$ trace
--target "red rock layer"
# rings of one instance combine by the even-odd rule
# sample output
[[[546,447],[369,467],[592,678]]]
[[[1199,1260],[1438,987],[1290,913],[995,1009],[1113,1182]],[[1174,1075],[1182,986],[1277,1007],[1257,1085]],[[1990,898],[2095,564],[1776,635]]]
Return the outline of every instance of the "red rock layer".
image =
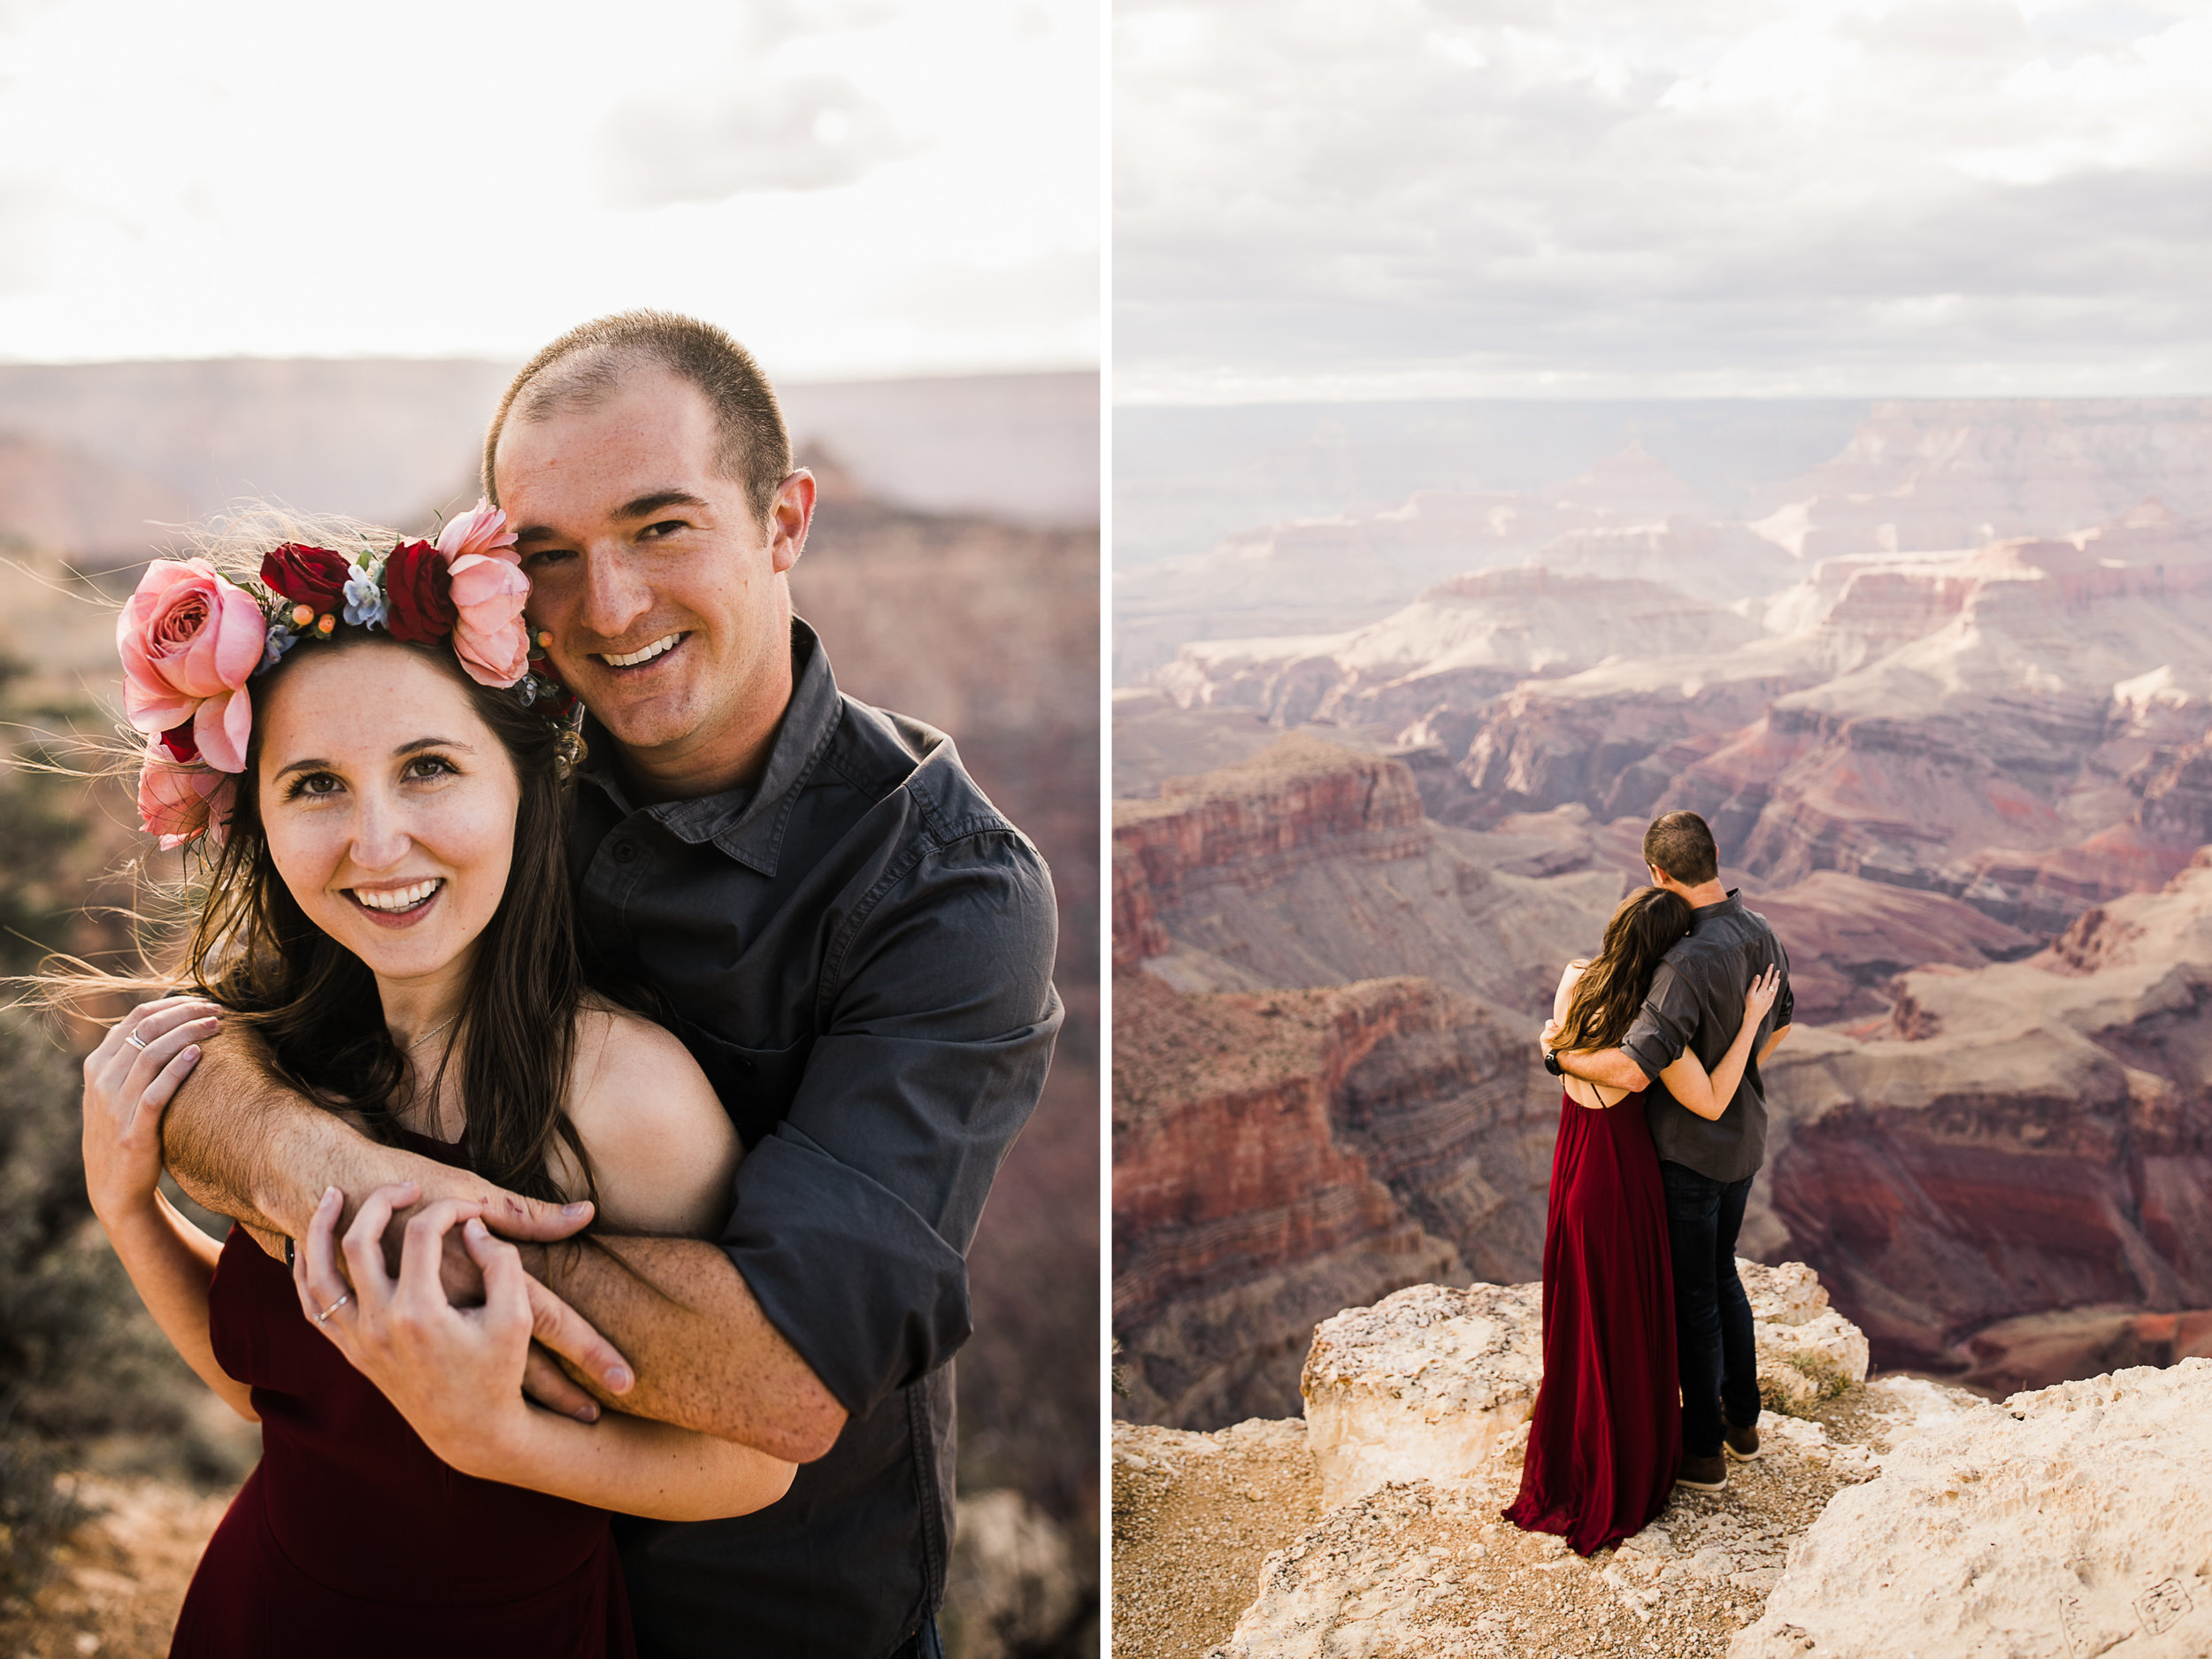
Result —
[[[1770,1149],[1772,1209],[1789,1233],[1786,1250],[1817,1268],[1840,1309],[1867,1331],[1881,1365],[2001,1364],[2013,1337],[1978,1357],[1959,1345],[1997,1322],[2091,1308],[2164,1313],[2212,1307],[2212,849],[2159,894],[2132,895],[2083,915],[2050,951],[1981,971],[1926,967],[1903,976],[1887,1023],[1860,1043],[1815,1032],[1795,1056],[1786,1047],[1773,1067],[1778,1130]],[[2037,1335],[2044,1355],[2091,1353],[2077,1331],[2071,1346]]]
[[[1135,966],[1146,957],[1164,955],[1171,947],[1167,932],[1157,918],[1151,887],[1137,849],[1117,838],[1113,849],[1111,900],[1112,960],[1115,970]]]
[[[1248,887],[1265,886],[1290,869],[1321,856],[1400,856],[1420,849],[1428,841],[1419,791],[1409,769],[1400,763],[1294,733],[1245,764],[1191,779],[1169,779],[1157,799],[1118,802],[1115,806],[1117,926],[1142,930],[1147,911],[1171,909],[1181,902],[1187,887],[1229,879]],[[1132,960],[1157,951],[1117,943],[1117,957]]]
[[[1337,1142],[1330,1110],[1351,1068],[1435,995],[1425,980],[1386,980],[1323,991],[1185,997],[1146,974],[1124,974],[1116,979],[1116,1064],[1114,1070],[1114,1303],[1117,1323],[1145,1324],[1173,1300],[1360,1241],[1402,1254],[1417,1230],[1362,1157]]]
[[[1117,974],[1113,1210],[1115,1321],[1132,1386],[1124,1413],[1134,1418],[1201,1428],[1297,1409],[1297,1371],[1314,1324],[1356,1301],[1415,1282],[1525,1281],[1540,1271],[1546,1182],[1559,1094],[1532,1084],[1526,1017],[1425,979],[1395,978],[1317,989],[1183,995],[1148,972]]]
[[[2000,1396],[2142,1365],[2165,1367],[2191,1357],[2212,1358],[2212,1310],[2148,1314],[2116,1307],[2034,1315],[2001,1322],[1972,1335],[1964,1345],[1972,1363],[1961,1381]]]

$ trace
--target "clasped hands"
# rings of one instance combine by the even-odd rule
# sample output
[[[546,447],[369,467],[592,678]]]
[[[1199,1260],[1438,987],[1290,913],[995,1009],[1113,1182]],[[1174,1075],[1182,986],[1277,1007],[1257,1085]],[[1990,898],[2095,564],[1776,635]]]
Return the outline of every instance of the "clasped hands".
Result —
[[[557,1353],[614,1396],[629,1391],[634,1379],[625,1357],[559,1296],[528,1273],[518,1247],[493,1236],[493,1228],[536,1249],[568,1238],[590,1221],[591,1204],[549,1205],[504,1191],[460,1171],[440,1171],[435,1179],[450,1189],[426,1194],[416,1181],[378,1187],[346,1229],[342,1272],[335,1239],[345,1202],[335,1187],[326,1190],[295,1255],[295,1279],[306,1316],[413,1421],[418,1399],[484,1409],[527,1397],[580,1422],[596,1421],[600,1405],[555,1362]],[[222,1009],[200,998],[176,995],[140,1006],[116,1023],[84,1062],[83,1148],[88,1194],[96,1212],[111,1228],[136,1212],[155,1210],[163,1167],[162,1123],[169,1103],[220,1024]],[[384,1237],[395,1217],[402,1217],[402,1242],[393,1251]]]
[[[550,1357],[562,1355],[615,1395],[629,1390],[634,1379],[624,1357],[564,1301],[530,1275],[516,1245],[494,1235],[484,1221],[495,1201],[443,1196],[423,1204],[419,1182],[380,1187],[367,1196],[339,1239],[345,1195],[326,1188],[296,1251],[292,1274],[303,1313],[389,1400],[435,1452],[465,1469],[468,1448],[496,1435],[504,1409],[526,1410],[525,1396],[587,1424],[597,1419],[600,1407]],[[396,1216],[419,1205],[402,1225],[397,1273],[388,1269],[387,1235]],[[588,1206],[565,1206],[560,1213],[571,1232],[588,1217]],[[462,1271],[453,1271],[451,1246],[457,1237]],[[473,1304],[472,1292],[480,1279],[482,1300]]]

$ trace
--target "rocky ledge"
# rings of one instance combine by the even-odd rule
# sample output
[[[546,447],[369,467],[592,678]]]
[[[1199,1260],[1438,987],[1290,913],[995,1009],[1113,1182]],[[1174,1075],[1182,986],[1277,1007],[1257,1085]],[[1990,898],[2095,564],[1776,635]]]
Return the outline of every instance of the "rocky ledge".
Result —
[[[1951,1387],[1896,1375],[1867,1381],[1865,1337],[1834,1312],[1809,1269],[1743,1265],[1760,1336],[1763,1455],[1732,1466],[1724,1494],[1678,1492],[1642,1532],[1586,1560],[1498,1518],[1517,1489],[1540,1358],[1539,1286],[1410,1287],[1320,1326],[1306,1369],[1306,1423],[1252,1422],[1210,1435],[1118,1425],[1115,1435],[1116,1651],[1120,1659],[1333,1659],[1509,1655],[1727,1655],[1732,1659],[1876,1654],[2148,1658],[2212,1653],[2212,1499],[2200,1479],[2212,1439],[2212,1360],[2121,1372],[1990,1403]]]
[[[2189,1659],[2212,1653],[2212,1360],[2189,1359],[2165,1371],[2140,1367],[1972,1407],[1937,1433],[1912,1436],[1883,1460],[1881,1478],[1839,1496],[1790,1551],[1787,1568],[1760,1617],[1731,1649],[1735,1659],[1801,1659],[1881,1653],[1955,1659],[1980,1655]]]

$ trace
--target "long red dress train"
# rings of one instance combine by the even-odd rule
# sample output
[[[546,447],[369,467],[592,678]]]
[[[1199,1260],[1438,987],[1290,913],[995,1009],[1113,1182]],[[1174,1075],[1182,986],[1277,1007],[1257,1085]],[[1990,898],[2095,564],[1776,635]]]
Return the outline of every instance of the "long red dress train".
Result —
[[[1666,1208],[1657,1161],[1639,1091],[1606,1110],[1586,1109],[1564,1094],[1549,1191],[1543,1269],[1543,1377],[1533,1413],[1520,1493],[1503,1517],[1525,1530],[1556,1533],[1584,1556],[1639,1532],[1665,1503],[1679,1462],[1681,1418]]]
[[[188,1592],[173,1640],[171,1659],[477,1659],[525,1652],[535,1659],[635,1659],[627,1599],[606,1510],[459,1473],[436,1457],[379,1390],[348,1363],[302,1312],[290,1273],[240,1228],[227,1240],[209,1294],[214,1356],[228,1374],[249,1384],[262,1423],[263,1457],[212,1535]],[[457,1163],[458,1148],[410,1135],[408,1148]]]

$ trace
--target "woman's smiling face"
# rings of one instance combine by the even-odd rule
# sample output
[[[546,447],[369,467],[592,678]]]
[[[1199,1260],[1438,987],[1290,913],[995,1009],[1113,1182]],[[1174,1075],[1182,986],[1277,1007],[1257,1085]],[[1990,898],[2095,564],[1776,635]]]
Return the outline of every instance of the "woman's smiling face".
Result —
[[[254,709],[261,730],[257,782],[260,818],[276,872],[308,918],[387,981],[420,981],[426,991],[465,973],[472,945],[502,902],[511,862],[520,786],[511,757],[456,679],[405,647],[373,641],[330,649],[307,645]]]

